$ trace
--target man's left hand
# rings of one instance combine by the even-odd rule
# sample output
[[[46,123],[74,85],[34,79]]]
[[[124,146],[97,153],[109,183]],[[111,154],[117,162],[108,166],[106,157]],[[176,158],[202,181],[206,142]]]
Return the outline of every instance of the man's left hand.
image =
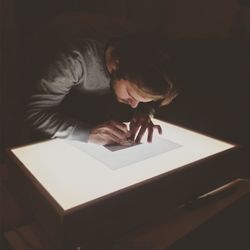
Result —
[[[158,125],[153,124],[149,113],[143,113],[145,112],[139,113],[141,112],[136,112],[130,122],[129,128],[130,128],[131,135],[130,139],[136,142],[136,143],[140,143],[142,138],[146,131],[148,132],[147,140],[148,142],[152,142],[152,139],[155,128],[159,132],[157,133],[162,134],[162,128]]]

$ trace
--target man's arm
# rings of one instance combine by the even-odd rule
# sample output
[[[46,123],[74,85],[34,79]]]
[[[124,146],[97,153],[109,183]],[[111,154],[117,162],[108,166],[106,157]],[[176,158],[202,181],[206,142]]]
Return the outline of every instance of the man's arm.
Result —
[[[47,69],[43,75],[38,81],[35,87],[35,89],[29,100],[25,116],[25,118],[31,128],[42,133],[51,138],[66,138],[87,141],[89,126],[82,122],[64,115],[57,110],[66,95],[70,92],[71,88],[78,84],[83,79],[84,73],[84,63],[81,54],[75,50],[69,50],[67,52],[61,53],[57,57],[47,68]]]

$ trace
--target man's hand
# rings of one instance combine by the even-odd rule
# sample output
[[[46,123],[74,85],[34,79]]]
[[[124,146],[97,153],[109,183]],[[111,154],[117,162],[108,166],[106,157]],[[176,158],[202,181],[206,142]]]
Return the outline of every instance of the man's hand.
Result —
[[[137,112],[136,112],[132,119],[131,119],[129,127],[130,127],[131,136],[130,139],[136,143],[140,143],[141,140],[147,129],[148,133],[147,141],[152,143],[153,132],[154,134],[154,129],[157,129],[159,134],[162,134],[162,130],[160,126],[161,125],[154,125],[151,119],[150,114],[142,112],[143,113]]]
[[[128,130],[126,125],[123,123],[115,121],[110,121],[103,123],[94,128],[90,131],[89,138],[88,142],[97,144],[102,145],[118,144],[121,145],[129,145],[133,144],[129,138],[131,134]]]

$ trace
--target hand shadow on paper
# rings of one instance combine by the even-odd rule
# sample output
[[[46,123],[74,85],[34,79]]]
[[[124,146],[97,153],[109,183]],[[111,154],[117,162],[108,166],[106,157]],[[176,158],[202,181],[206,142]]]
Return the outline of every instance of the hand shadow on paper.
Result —
[[[128,145],[117,145],[119,144],[108,145],[104,147],[112,152],[114,152],[126,149],[128,148],[137,146],[141,144],[141,143],[136,144],[135,142],[134,144]]]

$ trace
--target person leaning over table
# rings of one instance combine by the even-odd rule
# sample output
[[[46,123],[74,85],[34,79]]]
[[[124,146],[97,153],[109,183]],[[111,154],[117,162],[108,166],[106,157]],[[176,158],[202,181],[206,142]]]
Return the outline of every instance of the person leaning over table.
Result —
[[[146,131],[148,132],[147,140],[151,143],[154,130],[161,134],[161,126],[153,124],[151,120],[152,114],[160,107],[169,104],[177,95],[176,89],[174,85],[174,76],[170,59],[164,41],[156,36],[137,33],[108,39],[86,38],[79,39],[65,49],[61,49],[53,59],[43,69],[29,98],[25,114],[26,123],[31,133],[38,132],[46,138],[64,138],[103,145],[115,144],[126,145],[139,142]],[[63,113],[65,99],[75,98],[71,93],[76,93],[78,98],[84,98],[88,96],[102,96],[112,91],[116,99],[115,105],[121,103],[129,105],[133,112],[129,119],[129,129],[124,122],[119,120],[108,120],[95,125],[73,115],[76,111],[80,113],[83,106],[76,106],[67,114]],[[86,117],[92,112],[91,103],[87,105],[89,111],[85,113]]]

